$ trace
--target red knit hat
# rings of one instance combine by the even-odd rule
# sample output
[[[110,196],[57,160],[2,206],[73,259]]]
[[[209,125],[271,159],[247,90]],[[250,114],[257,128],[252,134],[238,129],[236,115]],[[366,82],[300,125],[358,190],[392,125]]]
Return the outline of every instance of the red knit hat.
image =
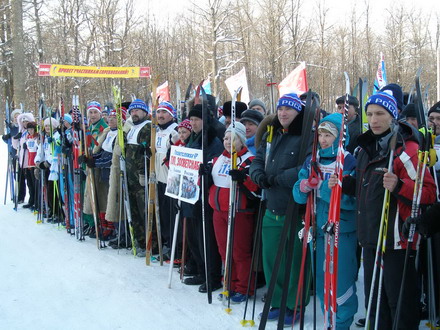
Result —
[[[128,110],[124,107],[119,108],[121,109],[121,116],[123,121],[127,120],[126,119],[127,111]],[[110,113],[109,116],[117,116],[117,112],[114,108]]]
[[[178,126],[178,128],[182,127],[185,128],[191,132],[192,131],[192,127],[191,123],[189,119],[186,119],[182,121]]]

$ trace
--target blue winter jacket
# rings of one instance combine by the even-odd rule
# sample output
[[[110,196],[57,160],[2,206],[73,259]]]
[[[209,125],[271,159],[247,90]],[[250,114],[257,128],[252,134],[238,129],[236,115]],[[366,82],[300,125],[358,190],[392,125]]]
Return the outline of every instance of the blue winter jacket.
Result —
[[[323,173],[319,173],[321,177],[318,186],[316,212],[317,232],[318,236],[325,236],[322,228],[326,223],[328,219],[328,214],[330,205],[331,191],[328,186],[328,179],[331,173],[326,173],[325,166],[330,164],[335,163],[338,149],[338,138],[336,138],[333,146],[322,150],[318,144],[318,154],[317,161],[319,166]],[[340,222],[340,233],[356,232],[356,198],[342,193],[341,203]],[[311,155],[306,160],[298,175],[298,179],[293,188],[293,192],[294,200],[300,204],[307,204],[307,194],[300,191],[300,186],[301,180],[305,180],[309,178],[311,170]],[[345,158],[343,172],[343,176],[354,174],[356,165],[356,159],[349,153],[345,151]],[[341,125],[342,117],[339,113],[335,113],[324,118],[319,122],[328,121],[333,123],[339,128]],[[348,135],[347,137],[346,144],[348,143]]]

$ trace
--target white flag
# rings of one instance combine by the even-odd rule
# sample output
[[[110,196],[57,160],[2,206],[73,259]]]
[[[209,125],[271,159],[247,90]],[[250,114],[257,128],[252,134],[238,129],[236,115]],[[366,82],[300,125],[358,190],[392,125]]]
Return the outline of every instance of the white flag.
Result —
[[[235,91],[240,87],[242,87],[241,98],[241,102],[248,104],[250,100],[249,93],[248,85],[246,76],[245,67],[243,67],[241,71],[225,80],[225,83],[231,95],[231,97],[233,96]]]

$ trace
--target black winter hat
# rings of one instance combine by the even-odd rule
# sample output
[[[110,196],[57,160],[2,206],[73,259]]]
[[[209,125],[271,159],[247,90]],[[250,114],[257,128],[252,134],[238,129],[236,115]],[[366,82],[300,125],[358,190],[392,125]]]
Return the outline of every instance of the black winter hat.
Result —
[[[248,109],[241,114],[241,117],[240,122],[244,124],[245,121],[249,121],[254,123],[254,124],[258,126],[260,124],[264,117],[260,112],[256,110]]]
[[[247,105],[246,103],[237,101],[236,104],[236,118],[240,119],[244,111],[247,110]],[[223,115],[226,116],[231,116],[231,113],[232,101],[228,101],[223,104]]]
[[[202,114],[202,105],[200,104],[198,104],[193,106],[188,115],[188,118],[195,117],[199,117],[197,118],[203,119]]]
[[[351,105],[358,109],[359,106],[359,102],[357,98],[351,95],[349,95],[349,105]],[[337,105],[346,103],[345,102],[345,100],[346,96],[344,95],[336,99],[336,103]]]
[[[409,103],[401,113],[400,116],[402,118],[412,117],[413,118],[417,118],[417,112],[418,106],[413,103]]]
[[[436,113],[440,113],[440,101],[436,103],[429,109],[428,114],[429,117],[430,113],[434,112]]]
[[[389,84],[380,89],[380,92],[387,91],[391,91],[392,93],[392,95],[395,99],[397,103],[397,107],[401,112],[404,108],[404,104],[403,93],[401,86],[397,84],[393,83]]]

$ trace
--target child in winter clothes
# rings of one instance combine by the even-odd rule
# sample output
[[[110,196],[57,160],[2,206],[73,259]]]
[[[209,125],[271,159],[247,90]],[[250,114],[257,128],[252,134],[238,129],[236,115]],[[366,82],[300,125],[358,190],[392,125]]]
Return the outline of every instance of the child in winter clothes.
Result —
[[[37,153],[39,140],[39,136],[36,130],[37,124],[34,122],[29,122],[26,127],[27,133],[24,144],[23,145],[23,149],[27,150],[28,154],[27,161],[27,166],[25,169],[25,174],[30,196],[27,204],[22,207],[25,208],[29,208],[33,209],[37,206],[38,202],[38,193],[39,189],[36,186],[36,179],[34,175],[35,166],[35,158]]]
[[[225,149],[221,155],[213,159],[211,172],[213,183],[210,188],[209,193],[209,202],[214,211],[213,216],[214,229],[218,247],[223,263],[225,263],[227,243],[228,219],[228,215],[229,205],[233,202],[229,200],[231,179],[237,181],[237,190],[236,207],[234,231],[234,240],[232,250],[232,262],[228,274],[231,278],[230,297],[232,303],[240,303],[246,300],[247,286],[252,255],[252,246],[254,222],[254,210],[252,206],[252,202],[249,198],[259,188],[256,184],[252,182],[248,174],[248,170],[254,156],[246,147],[246,129],[243,124],[235,122],[235,146],[237,154],[237,169],[231,171],[231,137],[232,125],[225,131],[224,144]],[[251,289],[250,295],[254,295]]]
[[[324,312],[324,271],[322,266],[325,260],[325,234],[322,228],[327,222],[330,203],[331,190],[337,180],[334,174],[342,118],[342,114],[334,113],[321,120],[318,127],[318,136],[319,142],[317,154],[317,163],[319,170],[319,182],[309,182],[311,163],[311,156],[307,159],[299,174],[298,180],[294,186],[293,193],[296,203],[306,204],[308,193],[313,189],[317,189],[316,208],[316,223],[317,241],[316,245],[317,265],[315,272],[317,286],[316,290],[321,303],[321,308]],[[340,205],[341,209],[340,217],[338,259],[339,259],[338,270],[337,297],[338,307],[336,319],[336,329],[349,329],[358,307],[355,282],[357,271],[357,265],[356,252],[357,244],[355,214],[356,202],[354,197],[343,194]],[[355,172],[356,159],[346,151],[343,172],[344,176]],[[348,132],[347,134],[346,145],[348,142]]]

